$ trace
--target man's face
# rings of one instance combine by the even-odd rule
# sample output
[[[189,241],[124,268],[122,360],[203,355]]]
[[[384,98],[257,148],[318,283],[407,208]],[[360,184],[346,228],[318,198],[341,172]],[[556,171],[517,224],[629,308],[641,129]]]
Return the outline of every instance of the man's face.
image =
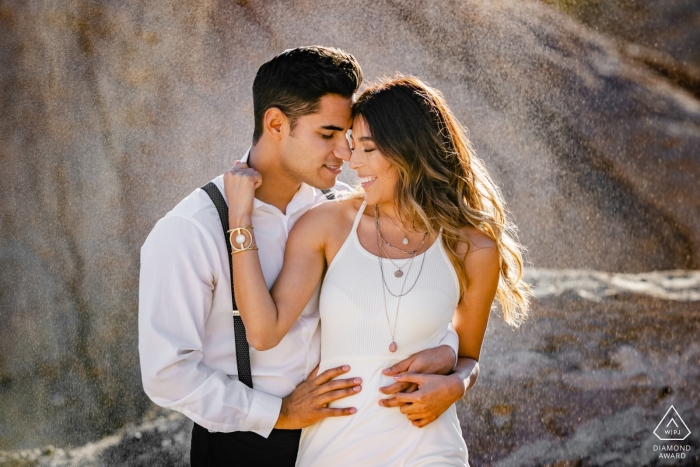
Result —
[[[295,179],[319,189],[326,189],[331,188],[335,185],[337,176],[341,173],[343,160],[348,160],[350,156],[350,150],[346,135],[351,123],[351,113],[352,99],[329,94],[321,98],[318,112],[300,117],[291,133],[286,133],[284,140],[284,152],[282,160],[282,169]]]

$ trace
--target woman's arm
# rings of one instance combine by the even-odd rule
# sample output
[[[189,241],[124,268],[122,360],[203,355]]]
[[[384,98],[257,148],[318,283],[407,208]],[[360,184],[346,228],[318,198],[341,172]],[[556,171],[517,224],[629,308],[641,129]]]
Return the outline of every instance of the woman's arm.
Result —
[[[469,234],[472,241],[471,249],[465,259],[465,264],[468,284],[467,289],[456,309],[453,318],[453,324],[459,337],[459,357],[465,357],[470,358],[478,362],[491,308],[497,291],[500,275],[500,256],[495,242],[480,232],[475,234]]]
[[[323,229],[318,228],[322,219],[311,210],[299,219],[290,233],[287,243],[283,267],[271,292],[267,289],[257,250],[234,253],[232,257],[235,297],[241,317],[245,325],[248,342],[257,350],[265,350],[275,347],[287,333],[306,306],[322,277],[325,265]],[[261,176],[255,171],[241,164],[226,173],[224,178],[226,193],[229,203],[229,224],[231,229],[250,225],[255,189],[261,182]],[[247,229],[252,233],[254,247],[254,229]]]

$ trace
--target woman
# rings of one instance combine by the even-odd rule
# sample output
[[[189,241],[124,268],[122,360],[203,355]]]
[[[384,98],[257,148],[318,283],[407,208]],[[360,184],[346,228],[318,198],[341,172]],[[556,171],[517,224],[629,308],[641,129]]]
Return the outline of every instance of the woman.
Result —
[[[251,345],[260,350],[275,347],[296,320],[321,281],[320,308],[322,335],[320,372],[341,363],[349,363],[352,369],[346,377],[361,376],[364,390],[337,405],[355,405],[355,414],[349,417],[328,418],[302,432],[297,466],[387,466],[468,465],[466,448],[454,404],[446,408],[425,407],[417,403],[386,409],[378,389],[391,381],[381,371],[419,350],[437,346],[452,320],[460,339],[458,365],[451,376],[421,376],[412,380],[420,387],[438,378],[449,378],[456,402],[477,380],[480,351],[494,296],[498,297],[506,322],[517,327],[527,316],[529,288],[522,280],[521,246],[514,240],[514,226],[507,221],[503,199],[481,161],[475,157],[464,131],[448,108],[441,94],[416,78],[401,76],[381,81],[363,92],[354,107],[350,167],[358,172],[364,195],[321,204],[304,215],[291,230],[287,245],[284,266],[270,293],[266,288],[250,225],[253,191],[262,182],[258,173],[241,165],[226,173],[225,182],[235,249],[233,260],[236,299]]]

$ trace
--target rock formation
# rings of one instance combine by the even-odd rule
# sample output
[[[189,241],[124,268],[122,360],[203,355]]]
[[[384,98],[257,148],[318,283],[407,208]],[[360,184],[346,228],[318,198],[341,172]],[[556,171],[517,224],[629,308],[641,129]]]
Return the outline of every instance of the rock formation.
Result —
[[[171,2],[66,0],[62,2],[4,2],[0,7],[0,265],[0,449],[23,448],[51,443],[63,446],[81,444],[103,436],[140,417],[150,405],[141,390],[136,347],[136,322],[139,248],[154,223],[190,191],[225,170],[248,146],[252,129],[251,83],[258,65],[285,48],[316,43],[340,47],[357,55],[368,79],[399,70],[417,75],[442,90],[455,113],[470,129],[474,145],[502,187],[535,266],[637,272],[659,269],[691,269],[700,267],[700,103],[694,94],[628,54],[612,41],[551,8],[533,1],[405,1],[305,2],[189,1]]]
[[[700,386],[699,298],[691,299],[691,294],[700,292],[700,272],[625,274],[604,274],[588,271],[529,270],[527,275],[538,287],[539,299],[526,326],[514,332],[494,315],[490,320],[480,361],[481,373],[478,381],[458,406],[459,414],[472,465],[504,467],[542,465],[558,466],[607,465],[636,467],[666,465],[653,446],[692,446],[685,456],[671,465],[690,466],[700,463],[700,400],[697,393]],[[148,415],[142,424],[128,426],[115,435],[70,450],[48,446],[29,450],[0,453],[0,467],[44,466],[48,467],[187,466],[192,423],[182,415],[160,409]],[[661,441],[652,433],[672,404],[692,433],[682,442]],[[675,299],[659,298],[662,290],[675,294]]]

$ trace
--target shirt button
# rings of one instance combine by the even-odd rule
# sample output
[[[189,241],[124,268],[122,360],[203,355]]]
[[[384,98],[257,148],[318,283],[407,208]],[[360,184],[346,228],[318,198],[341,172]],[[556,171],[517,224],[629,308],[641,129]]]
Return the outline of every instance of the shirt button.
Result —
[[[260,427],[257,425],[256,424],[253,428],[253,430],[260,430]]]

